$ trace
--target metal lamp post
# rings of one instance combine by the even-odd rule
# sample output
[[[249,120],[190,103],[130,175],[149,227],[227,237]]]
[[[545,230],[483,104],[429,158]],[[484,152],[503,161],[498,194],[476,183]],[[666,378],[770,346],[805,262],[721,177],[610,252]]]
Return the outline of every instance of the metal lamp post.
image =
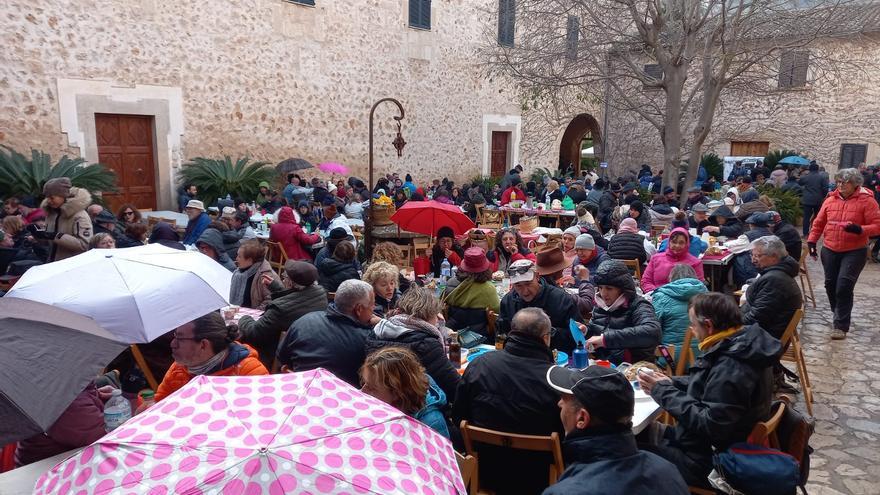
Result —
[[[395,138],[391,143],[397,151],[397,156],[401,158],[403,149],[406,143],[401,134],[401,122],[405,115],[404,109],[399,101],[393,98],[384,98],[377,101],[370,110],[369,121],[369,182],[367,186],[370,192],[370,210],[368,222],[366,226],[365,239],[366,245],[365,252],[368,256],[371,252],[372,248],[373,206],[372,191],[374,185],[374,116],[376,108],[384,102],[390,102],[396,105],[399,111],[399,116],[392,117],[397,121],[397,133]]]

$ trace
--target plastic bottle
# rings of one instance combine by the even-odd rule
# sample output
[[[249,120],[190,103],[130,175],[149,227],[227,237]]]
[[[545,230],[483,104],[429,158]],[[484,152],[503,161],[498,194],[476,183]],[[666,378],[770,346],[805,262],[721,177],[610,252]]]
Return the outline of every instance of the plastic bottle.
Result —
[[[143,406],[150,407],[155,404],[155,395],[154,391],[150,389],[147,389],[140,392],[140,396],[143,402]]]
[[[444,258],[443,262],[441,264],[441,277],[445,277],[448,280],[451,276],[451,265],[447,258]]]
[[[582,369],[587,367],[588,359],[587,352],[582,342],[578,342],[577,345],[572,354],[572,360],[574,367],[578,369]]]
[[[122,396],[122,391],[118,389],[114,389],[110,398],[106,403],[104,407],[104,414],[105,430],[109,433],[131,418],[131,403]]]

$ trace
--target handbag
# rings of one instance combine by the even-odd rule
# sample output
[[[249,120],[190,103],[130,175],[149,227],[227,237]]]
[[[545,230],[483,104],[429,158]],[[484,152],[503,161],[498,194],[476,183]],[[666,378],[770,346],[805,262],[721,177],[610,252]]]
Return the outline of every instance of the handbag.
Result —
[[[793,456],[779,450],[744,442],[740,442],[732,445],[725,451],[715,454],[713,461],[715,469],[732,488],[747,495],[757,494],[764,495],[792,495],[796,493],[800,478],[800,466]]]
[[[472,327],[466,327],[458,332],[459,341],[461,346],[467,349],[471,349],[485,342],[485,336],[475,331],[468,329]]]

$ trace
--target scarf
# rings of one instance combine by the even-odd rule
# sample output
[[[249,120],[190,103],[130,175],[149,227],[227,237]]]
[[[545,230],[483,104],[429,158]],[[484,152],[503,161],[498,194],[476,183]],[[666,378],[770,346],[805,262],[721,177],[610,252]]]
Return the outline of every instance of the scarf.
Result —
[[[434,325],[432,325],[426,321],[409,315],[402,314],[389,317],[389,321],[395,324],[413,329],[422,329],[438,337],[443,347],[444,353],[448,356],[448,348],[447,343],[448,331],[446,327],[440,328]]]
[[[189,367],[186,367],[187,371],[192,375],[206,375],[215,370],[215,368],[219,367],[229,354],[229,348],[227,348],[212,357],[203,363],[199,365]]]
[[[710,335],[700,341],[698,347],[701,351],[705,351],[712,346],[718,342],[724,339],[734,335],[742,329],[742,325],[741,327],[732,328]]]
[[[256,274],[262,264],[263,263],[253,263],[250,267],[243,271],[239,268],[233,273],[230,290],[230,304],[239,306],[243,304],[245,291],[247,290],[247,281]]]
[[[609,313],[614,311],[619,308],[623,306],[627,301],[624,293],[620,293],[622,294],[613,302],[609,305],[606,304],[604,300],[597,294],[594,298],[595,304],[605,311]]]

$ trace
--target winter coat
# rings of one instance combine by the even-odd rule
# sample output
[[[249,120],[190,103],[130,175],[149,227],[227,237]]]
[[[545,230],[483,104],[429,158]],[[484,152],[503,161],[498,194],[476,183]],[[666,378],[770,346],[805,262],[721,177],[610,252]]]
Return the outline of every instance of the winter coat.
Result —
[[[603,193],[600,199],[599,206],[599,216],[598,221],[599,221],[603,231],[606,232],[611,229],[611,219],[613,211],[619,204],[617,196],[609,190],[604,192]]]
[[[653,361],[656,346],[661,342],[662,330],[651,303],[643,298],[625,290],[628,303],[609,312],[596,305],[593,310],[592,317],[588,325],[587,337],[602,335],[604,339],[604,347],[597,350],[596,355],[609,360],[616,364],[623,362],[633,363],[643,360]]]
[[[341,283],[350,279],[361,279],[356,266],[351,262],[342,262],[332,257],[323,259],[317,267],[319,276],[319,282],[327,292],[335,292]]]
[[[771,335],[777,339],[781,338],[793,315],[802,304],[802,294],[799,286],[795,279],[799,273],[799,262],[787,255],[778,263],[760,271],[760,275],[749,286],[746,292],[746,303],[742,308],[743,324],[757,324]]]
[[[249,315],[242,316],[238,324],[241,335],[240,341],[254,347],[259,354],[261,362],[265,365],[267,369],[271,369],[279,342],[280,335],[302,316],[311,312],[327,310],[328,302],[326,292],[320,285],[315,284],[300,290],[289,289],[285,290],[280,283],[274,283],[270,287],[276,290],[271,293],[271,299],[266,306],[265,312],[256,321]]]
[[[430,258],[430,269],[433,273],[435,278],[439,279],[443,260],[447,258],[444,251],[435,246],[431,249]],[[454,241],[451,248],[452,254],[448,257],[448,261],[450,264],[450,268],[460,265],[464,256],[464,250]]]
[[[699,237],[691,235],[689,238],[689,242],[688,253],[695,257],[698,257],[708,249],[708,244]],[[668,238],[662,241],[657,249],[657,252],[665,252],[668,246]]]
[[[553,364],[552,352],[541,340],[518,333],[511,333],[502,351],[489,352],[470,362],[462,377],[452,411],[453,421],[458,425],[463,419],[475,426],[514,433],[545,436],[555,432],[563,434],[558,405],[559,394],[546,384],[546,372]],[[492,488],[501,493],[537,493],[547,485],[547,471],[533,468],[540,463],[546,464],[548,457],[543,454],[498,449],[480,445],[480,467],[481,481],[494,482]]]
[[[720,232],[710,234],[714,236],[722,236],[731,239],[739,237],[744,232],[743,224],[737,219],[735,215],[728,206],[724,205],[715,210],[715,212],[708,218],[712,224],[720,227]],[[723,217],[727,219],[726,223],[724,225],[720,225],[716,222],[718,217]]]
[[[594,188],[587,194],[586,201],[599,206],[604,191],[601,189]]]
[[[579,257],[575,257],[571,267],[572,273],[576,275],[578,266],[585,266],[589,271],[590,275],[589,282],[595,286],[595,273],[597,272],[599,265],[603,262],[611,258],[601,247],[596,246],[593,258],[585,263],[581,261]]]
[[[707,292],[707,288],[703,282],[693,278],[683,278],[671,282],[655,290],[652,294],[652,303],[656,316],[660,323],[662,331],[662,343],[668,345],[674,345],[676,350],[675,360],[679,359],[686,332],[690,325],[688,310],[690,300],[696,295]],[[691,339],[691,349],[694,356],[698,356],[702,353],[698,348],[696,339]]]
[[[650,233],[651,231],[651,226],[654,224],[667,226],[671,224],[674,219],[675,213],[669,205],[662,204],[658,205],[652,206],[648,212],[651,219],[651,221],[647,226],[647,230],[642,229],[642,222],[638,222],[640,230]]]
[[[443,410],[447,407],[448,403],[445,394],[432,378],[428,375],[429,386],[426,393],[425,406],[414,414],[413,413],[412,417],[447,438],[451,438]]]
[[[754,213],[769,211],[769,207],[761,201],[756,199],[756,200],[743,203],[737,211],[736,216],[740,221],[744,222]]]
[[[204,211],[194,220],[189,220],[186,227],[183,240],[181,242],[186,245],[194,245],[211,222],[210,218]]]
[[[748,280],[758,276],[758,271],[751,259],[751,247],[748,250],[735,254],[730,263],[734,283],[738,286],[745,284]],[[754,226],[743,234],[749,242],[753,241],[761,237],[772,235],[768,228]]]
[[[671,235],[678,233],[683,233],[686,238],[687,249],[684,252],[677,255],[668,250],[654,255],[649,262],[642,276],[641,281],[642,290],[647,293],[669,282],[669,275],[676,264],[682,263],[690,265],[695,271],[699,280],[704,280],[704,275],[702,261],[689,253],[690,245],[690,236],[686,229],[680,228],[676,228],[672,230]]]
[[[491,268],[493,272],[498,271],[506,271],[509,266],[514,262],[523,259],[528,259],[536,263],[536,255],[527,249],[524,248],[518,252],[508,257],[507,253],[497,246],[495,249],[487,253],[487,259],[492,263]]]
[[[614,234],[609,242],[608,249],[608,254],[611,258],[621,260],[630,260],[635,259],[639,260],[640,265],[644,265],[647,261],[647,254],[644,248],[644,236],[636,233],[626,232]]]
[[[564,196],[563,192],[559,189],[550,192],[546,189],[540,197],[540,200],[545,203],[552,203],[553,200],[557,200],[562,201]]]
[[[511,194],[514,193],[516,194],[516,200],[521,201],[525,201],[526,197],[527,197],[524,191],[517,186],[511,186],[504,190],[501,197],[500,205],[508,205],[511,201]]]
[[[269,374],[268,370],[260,361],[256,350],[246,344],[231,343],[229,347],[229,354],[216,370],[206,375],[213,376],[252,376]],[[154,397],[157,402],[162,400],[187,384],[195,375],[190,374],[186,367],[174,361],[157,389]]]
[[[365,359],[365,345],[367,337],[371,332],[370,327],[339,311],[334,303],[330,303],[325,311],[317,311],[306,314],[293,323],[283,341],[279,346],[277,358],[282,365],[286,365],[293,371],[306,371],[322,367],[353,386],[360,388],[359,370]]]
[[[235,260],[237,256],[245,230],[244,229],[238,230],[230,229],[221,233],[225,250],[227,254],[231,259]]]
[[[184,250],[185,248],[182,243],[179,242],[179,236],[173,227],[169,224],[165,222],[159,222],[154,227],[148,239],[149,244],[157,243],[175,249]]]
[[[713,446],[718,452],[726,449],[734,442],[745,441],[757,421],[765,420],[769,416],[772,394],[772,367],[782,350],[780,343],[757,325],[750,325],[706,350],[696,361],[686,376],[673,377],[671,381],[660,381],[651,390],[651,397],[677,421],[671,434],[671,448],[677,448],[708,475],[712,467]]]
[[[384,347],[393,346],[399,346],[409,348],[417,356],[428,375],[439,385],[451,402],[455,402],[456,388],[460,380],[458,368],[451,363],[448,357],[445,345],[436,334],[428,329],[430,323],[407,315],[397,315],[388,319],[384,319],[379,322],[367,338],[365,349],[367,354]]]
[[[802,249],[802,240],[800,232],[797,228],[785,221],[781,221],[773,227],[772,231],[784,244],[789,255],[797,261],[800,260]]]
[[[73,449],[78,449],[91,444],[106,434],[103,414],[104,404],[100,398],[93,381],[78,395],[46,431],[20,441],[15,451],[15,465],[18,467],[36,462]]]
[[[547,284],[544,280],[540,280],[541,287],[533,300],[527,302],[523,300],[515,290],[509,291],[503,298],[500,305],[500,311],[496,324],[496,332],[509,333],[511,328],[510,323],[513,317],[519,310],[529,307],[535,307],[543,309],[550,318],[552,326],[551,347],[570,355],[575,346],[575,341],[570,332],[569,325],[570,318],[582,323],[582,318],[574,301],[564,289]]]
[[[828,183],[827,178],[818,172],[811,172],[806,175],[802,175],[798,181],[798,184],[803,187],[803,196],[800,203],[805,206],[817,206],[821,205],[826,195],[828,188]]]
[[[664,495],[685,495],[689,493],[688,487],[675,465],[655,454],[638,449],[629,425],[612,425],[575,431],[566,436],[562,446],[564,459],[567,467],[555,484],[544,490],[543,495],[593,494],[614,495],[649,494]]]
[[[269,240],[280,243],[283,247],[287,255],[290,260],[295,260],[312,261],[311,254],[306,250],[304,246],[310,246],[319,242],[322,238],[317,234],[309,234],[305,233],[301,226],[296,223],[293,211],[290,207],[282,207],[279,212],[278,219],[278,223],[274,224],[270,228],[270,233]]]
[[[261,281],[263,275],[271,275],[274,281],[281,282],[277,275],[267,260],[263,260],[260,266],[252,277],[250,284],[249,298],[251,303],[245,307],[264,310],[268,304],[271,297],[271,291],[269,286],[264,285]],[[233,273],[233,277],[237,276],[240,272],[237,268]]]
[[[209,246],[214,250],[217,256],[216,261],[231,272],[237,269],[234,263],[228,256],[223,248],[221,231],[211,228],[204,230],[204,231],[195,244],[197,245],[201,243],[207,244]]]
[[[48,207],[48,201],[44,199],[41,206],[46,211],[46,231],[56,233],[56,237],[48,242],[50,247],[47,261],[50,262],[65,259],[87,251],[93,232],[93,226],[86,209],[91,202],[91,194],[85,188],[71,187],[69,196],[59,209]]]
[[[710,225],[710,223],[708,219],[701,222],[696,221],[693,216],[689,216],[688,220],[689,224],[689,228],[693,228],[697,229],[697,236],[701,236],[703,232],[703,227]]]
[[[374,302],[375,300],[374,313],[375,314],[380,317],[385,317],[386,313],[397,307],[397,302],[402,292],[398,289],[394,289],[396,290],[389,301],[377,293],[375,293]]]
[[[866,247],[870,238],[880,236],[880,208],[871,191],[862,186],[848,198],[844,199],[837,190],[829,193],[812,225],[808,238],[808,242],[817,243],[820,237],[824,237],[824,247],[836,252],[845,252]],[[845,225],[851,222],[860,225],[863,229],[861,234],[850,233],[844,230]]]

